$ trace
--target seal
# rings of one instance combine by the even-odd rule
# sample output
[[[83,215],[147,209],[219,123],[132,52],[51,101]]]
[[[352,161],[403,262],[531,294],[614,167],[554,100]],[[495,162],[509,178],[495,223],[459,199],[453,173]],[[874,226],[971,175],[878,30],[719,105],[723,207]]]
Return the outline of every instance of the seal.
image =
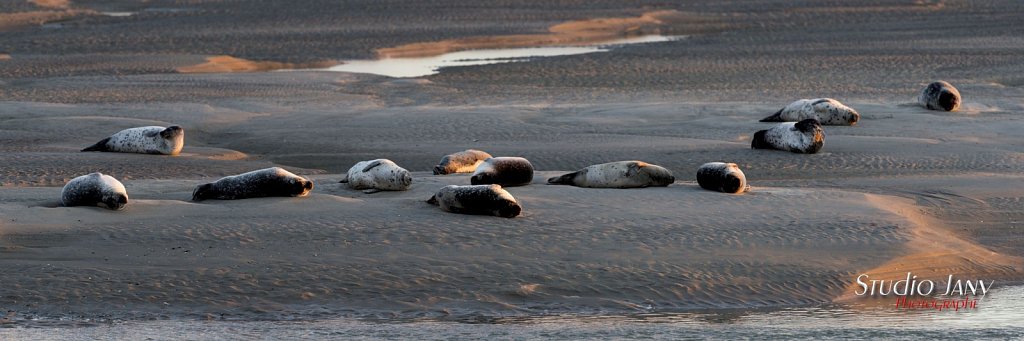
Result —
[[[126,129],[112,135],[81,151],[93,151],[135,153],[173,155],[179,154],[184,144],[184,130],[179,126],[162,127],[158,126],[147,126]]]
[[[817,99],[802,99],[791,103],[772,115],[760,120],[760,122],[795,122],[811,118],[817,119],[821,125],[854,125],[860,120],[860,115],[853,109],[831,98],[819,98]]]
[[[653,186],[664,187],[673,183],[676,177],[666,168],[641,161],[619,161],[614,162],[592,165],[574,172],[548,179],[548,184],[557,184],[591,188],[640,188]]]
[[[457,173],[473,173],[485,159],[493,157],[489,154],[480,150],[468,149],[467,150],[447,155],[443,157],[438,164],[433,169],[433,174],[438,175]]]
[[[710,162],[704,164],[698,168],[697,175],[697,180],[700,187],[708,190],[736,194],[744,192],[749,190],[749,186],[746,181],[744,174],[735,163],[715,162]]]
[[[523,209],[516,199],[499,185],[492,184],[488,185],[473,185],[465,186],[451,185],[443,187],[426,202],[433,205],[437,205],[443,210],[448,212],[464,214],[491,215],[508,218],[512,218],[519,215]]]
[[[812,118],[803,120],[799,122],[787,122],[781,123],[769,129],[756,132],[753,138],[751,146],[754,149],[774,149],[790,151],[796,153],[801,153],[812,154],[817,152],[823,147],[824,141],[824,132],[817,120]]]
[[[97,172],[77,177],[68,182],[63,188],[61,194],[61,201],[62,205],[67,207],[78,206],[98,206],[107,208],[113,210],[122,210],[128,203],[128,198],[126,190],[122,183],[113,177]]]
[[[922,106],[930,110],[957,111],[960,107],[961,101],[961,96],[958,90],[954,86],[947,82],[941,80],[932,83],[924,88],[918,97],[918,103]]]
[[[534,169],[532,165],[527,159],[520,157],[494,157],[485,159],[477,168],[471,176],[471,184],[475,185],[486,184],[496,184],[506,187],[526,185],[532,182]]]
[[[387,159],[374,159],[376,160],[362,161],[357,163],[352,167],[348,171],[345,178],[340,181],[342,183],[347,183],[350,188],[360,190],[367,194],[374,193],[381,191],[402,191],[410,189],[412,178],[409,171],[399,166],[392,161]]]
[[[273,167],[222,178],[214,182],[198,185],[193,192],[193,201],[200,201],[208,199],[230,200],[239,199],[278,196],[286,196],[297,197],[306,196],[314,187],[313,182],[305,178],[296,175],[279,167]]]

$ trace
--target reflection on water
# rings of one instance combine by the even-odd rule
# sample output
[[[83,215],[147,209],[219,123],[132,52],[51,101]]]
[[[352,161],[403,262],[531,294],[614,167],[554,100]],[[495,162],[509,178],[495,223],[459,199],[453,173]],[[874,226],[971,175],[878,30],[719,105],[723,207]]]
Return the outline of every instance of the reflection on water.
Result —
[[[446,322],[442,321],[371,321],[351,319],[324,320],[311,322],[240,322],[173,320],[103,324],[89,328],[77,328],[73,334],[62,328],[0,328],[0,339],[41,339],[88,340],[100,338],[138,339],[177,339],[183,337],[201,339],[280,339],[365,338],[440,339],[452,336],[469,339],[654,339],[752,339],[781,338],[842,339],[943,338],[954,336],[959,339],[1024,339],[1024,313],[1019,308],[1024,302],[1024,286],[994,289],[973,311],[896,310],[888,305],[855,308],[835,306],[785,309],[771,312],[741,311],[706,313],[650,314],[603,316],[553,316],[487,320],[483,323]]]
[[[441,68],[529,61],[534,58],[583,54],[608,51],[614,47],[631,44],[663,42],[681,39],[683,36],[648,35],[583,46],[571,46],[474,50],[453,52],[431,57],[405,58],[391,58],[375,60],[349,60],[340,65],[328,68],[327,71],[377,74],[397,78],[426,76],[438,73]]]

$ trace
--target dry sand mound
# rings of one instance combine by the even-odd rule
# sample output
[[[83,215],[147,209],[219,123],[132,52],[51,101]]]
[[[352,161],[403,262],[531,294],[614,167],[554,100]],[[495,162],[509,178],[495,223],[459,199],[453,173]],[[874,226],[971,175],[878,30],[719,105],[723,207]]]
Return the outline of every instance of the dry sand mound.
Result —
[[[216,73],[239,72],[256,72],[286,69],[324,68],[337,65],[337,62],[329,61],[306,63],[288,63],[268,61],[254,61],[223,55],[219,56],[208,57],[206,63],[190,66],[180,67],[176,70],[181,73]]]
[[[431,42],[409,44],[377,50],[378,57],[385,58],[420,57],[438,55],[450,52],[477,49],[487,49],[566,45],[585,45],[629,37],[661,33],[664,26],[670,23],[677,22],[705,23],[712,20],[704,17],[672,10],[643,13],[640,17],[622,18],[603,18],[573,21],[551,26],[548,33],[472,37]]]

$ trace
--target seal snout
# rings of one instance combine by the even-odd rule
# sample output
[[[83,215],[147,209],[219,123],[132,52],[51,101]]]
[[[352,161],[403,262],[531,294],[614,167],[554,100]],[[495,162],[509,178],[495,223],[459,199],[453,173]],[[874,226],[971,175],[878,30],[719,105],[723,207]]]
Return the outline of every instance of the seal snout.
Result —
[[[105,204],[109,209],[116,210],[121,210],[128,204],[128,200],[127,196],[123,194],[118,195],[110,198]]]
[[[959,100],[958,100],[957,96],[948,91],[943,91],[939,97],[938,102],[942,109],[946,111],[953,111],[958,105]]]
[[[169,139],[183,134],[184,132],[183,128],[179,126],[175,125],[167,128],[160,132],[161,137]]]
[[[850,125],[854,125],[860,120],[860,116],[859,113],[855,112],[851,112],[850,115],[849,119],[848,117],[848,122]]]
[[[751,147],[753,149],[767,149],[772,148],[770,144],[766,141],[765,137],[768,130],[760,130],[755,133],[752,140]]]
[[[521,213],[522,209],[518,204],[514,203],[509,203],[510,205],[506,207],[499,210],[497,215],[501,217],[508,218],[512,218],[517,216]]]

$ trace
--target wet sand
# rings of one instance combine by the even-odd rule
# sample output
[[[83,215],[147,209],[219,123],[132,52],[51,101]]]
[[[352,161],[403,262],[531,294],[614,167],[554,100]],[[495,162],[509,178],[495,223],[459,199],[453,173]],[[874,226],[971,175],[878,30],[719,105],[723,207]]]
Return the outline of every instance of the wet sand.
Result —
[[[858,273],[897,277],[906,270],[941,278],[948,272],[1010,284],[1022,280],[1024,169],[1024,90],[1021,79],[1021,5],[1013,2],[956,3],[872,2],[873,6],[817,7],[813,4],[755,5],[729,1],[689,5],[594,2],[581,9],[553,4],[490,10],[447,4],[384,3],[378,7],[354,9],[324,1],[278,15],[277,5],[239,7],[231,3],[200,3],[185,9],[168,2],[79,1],[59,10],[138,11],[131,17],[77,16],[54,29],[28,25],[0,30],[7,58],[0,63],[0,262],[9,272],[0,291],[0,305],[22,322],[34,317],[267,319],[313,319],[339,316],[472,319],[480,317],[687,311],[705,309],[805,306],[843,300]],[[656,26],[664,34],[693,34],[686,40],[632,46],[600,54],[546,58],[530,62],[446,69],[431,77],[408,79],[326,72],[177,73],[221,55],[261,63],[300,63],[373,57],[379,49],[473,37],[543,34],[561,23],[597,18],[627,18],[670,9],[697,17]],[[445,184],[468,184],[468,176],[433,176],[428,173],[442,155],[468,148],[530,159],[539,172],[532,185],[508,189],[524,204],[524,215],[513,219],[448,214],[423,202]],[[863,118],[855,127],[826,127],[825,149],[814,155],[749,149],[752,134],[771,125],[756,121],[798,98],[833,97],[857,109]],[[311,197],[188,203],[193,186],[223,176],[278,165],[317,181]],[[545,178],[597,163],[635,158],[672,169],[679,181],[668,188],[609,190],[544,185]],[[174,124],[185,127],[186,147],[178,157],[77,152],[114,132],[134,126]],[[125,211],[56,207],[61,185],[75,176],[95,171],[123,180],[133,201]],[[387,157],[415,173],[412,191],[368,195],[339,186],[340,174],[357,161]],[[699,190],[693,177],[699,165],[713,160],[739,163],[753,188],[747,195],[727,195]],[[934,79],[948,79],[965,95],[962,112],[930,112],[912,104],[918,90]],[[56,10],[22,3],[2,15]]]

